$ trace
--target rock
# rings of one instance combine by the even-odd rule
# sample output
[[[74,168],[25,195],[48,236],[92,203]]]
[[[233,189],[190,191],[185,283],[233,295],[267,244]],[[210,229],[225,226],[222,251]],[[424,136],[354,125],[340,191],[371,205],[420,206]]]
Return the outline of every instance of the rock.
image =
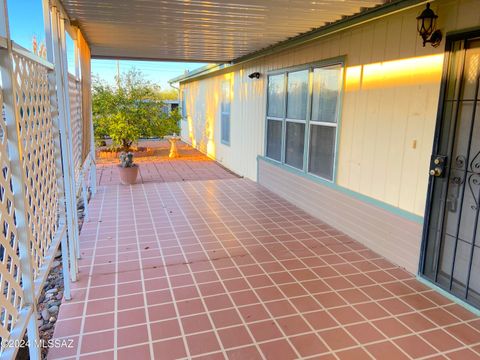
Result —
[[[50,314],[48,310],[47,309],[43,309],[41,313],[41,315],[44,321],[48,321],[50,317]]]
[[[52,338],[60,307],[62,302],[64,289],[63,274],[62,269],[61,250],[59,249],[55,254],[55,258],[52,262],[52,266],[46,280],[43,291],[39,298],[37,310],[38,319],[36,318],[40,339],[43,341],[47,341]],[[42,348],[42,359],[46,359],[47,357],[48,348]],[[21,359],[26,359],[29,357],[24,357]]]
[[[39,329],[40,331],[44,331],[49,330],[53,327],[53,323],[49,323],[42,325]]]
[[[59,307],[61,303],[61,301],[60,300],[57,300],[49,302],[49,308],[56,306]]]

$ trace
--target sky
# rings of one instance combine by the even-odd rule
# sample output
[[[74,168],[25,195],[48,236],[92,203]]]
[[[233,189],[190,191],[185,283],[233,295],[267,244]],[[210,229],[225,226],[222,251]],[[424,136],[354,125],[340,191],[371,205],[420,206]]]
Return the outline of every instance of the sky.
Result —
[[[35,36],[39,44],[45,41],[45,36],[43,23],[42,0],[7,0],[11,37],[14,42],[32,51],[32,40]],[[187,70],[192,70],[205,65],[201,63],[164,62],[120,60],[119,64],[121,72],[125,72],[132,68],[135,68],[143,73],[147,79],[160,85],[162,89],[171,89],[168,83],[168,80],[182,74]],[[114,85],[117,70],[117,60],[104,60],[92,59],[92,75],[97,75],[104,80]],[[73,49],[73,40],[67,35],[67,56],[69,64],[69,71],[74,74],[75,71]],[[26,12],[29,16],[24,16]]]

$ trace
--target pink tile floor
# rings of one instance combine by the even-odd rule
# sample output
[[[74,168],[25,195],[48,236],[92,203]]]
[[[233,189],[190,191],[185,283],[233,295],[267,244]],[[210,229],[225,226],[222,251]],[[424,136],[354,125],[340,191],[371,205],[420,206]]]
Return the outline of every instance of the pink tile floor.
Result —
[[[455,359],[464,360],[480,358],[480,319],[415,280],[414,276],[397,267],[350,238],[311,216],[251,181],[243,179],[166,183],[148,183],[127,187],[115,185],[101,187],[90,205],[91,219],[83,225],[81,240],[80,280],[73,284],[73,300],[62,304],[54,338],[73,340],[73,347],[50,349],[49,358],[122,359],[280,359]]]
[[[156,159],[158,160],[138,161],[139,167],[138,183],[157,182],[176,182],[181,181],[204,180],[223,179],[236,178],[235,175],[229,172],[212,160],[206,159],[199,160],[197,159],[180,159],[171,161],[163,159]],[[97,167],[97,181],[99,185],[115,185],[120,184],[118,164],[99,164]]]
[[[140,165],[138,179],[138,183],[157,182],[172,182],[198,180],[203,180],[226,179],[236,178],[236,175],[228,171],[216,162],[206,156],[190,146],[183,142],[178,143],[179,158],[171,159],[168,157],[169,151],[169,142],[162,140],[153,141],[141,140],[140,145],[148,148],[155,149],[157,155],[145,157],[136,157],[135,162]],[[97,181],[99,185],[115,185],[120,184],[118,165],[118,159],[99,159],[97,166]]]

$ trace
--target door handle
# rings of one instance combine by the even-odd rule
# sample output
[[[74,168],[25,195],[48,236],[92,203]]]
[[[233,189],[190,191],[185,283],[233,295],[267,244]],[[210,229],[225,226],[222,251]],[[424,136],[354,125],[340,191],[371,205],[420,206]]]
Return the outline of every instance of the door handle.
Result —
[[[436,168],[430,170],[430,175],[434,176],[439,177],[441,176],[443,172],[442,168],[438,167],[434,167]]]

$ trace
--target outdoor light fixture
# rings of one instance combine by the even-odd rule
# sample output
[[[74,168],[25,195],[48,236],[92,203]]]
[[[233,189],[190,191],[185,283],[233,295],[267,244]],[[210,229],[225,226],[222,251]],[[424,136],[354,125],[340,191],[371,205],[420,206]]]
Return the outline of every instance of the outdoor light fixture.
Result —
[[[419,33],[423,40],[423,47],[425,47],[426,43],[430,43],[434,47],[438,47],[442,39],[442,33],[440,30],[436,30],[436,22],[438,17],[430,7],[430,3],[426,3],[426,8],[417,18],[417,29]]]
[[[250,74],[247,76],[251,79],[259,79],[261,74],[259,72],[255,72]]]

